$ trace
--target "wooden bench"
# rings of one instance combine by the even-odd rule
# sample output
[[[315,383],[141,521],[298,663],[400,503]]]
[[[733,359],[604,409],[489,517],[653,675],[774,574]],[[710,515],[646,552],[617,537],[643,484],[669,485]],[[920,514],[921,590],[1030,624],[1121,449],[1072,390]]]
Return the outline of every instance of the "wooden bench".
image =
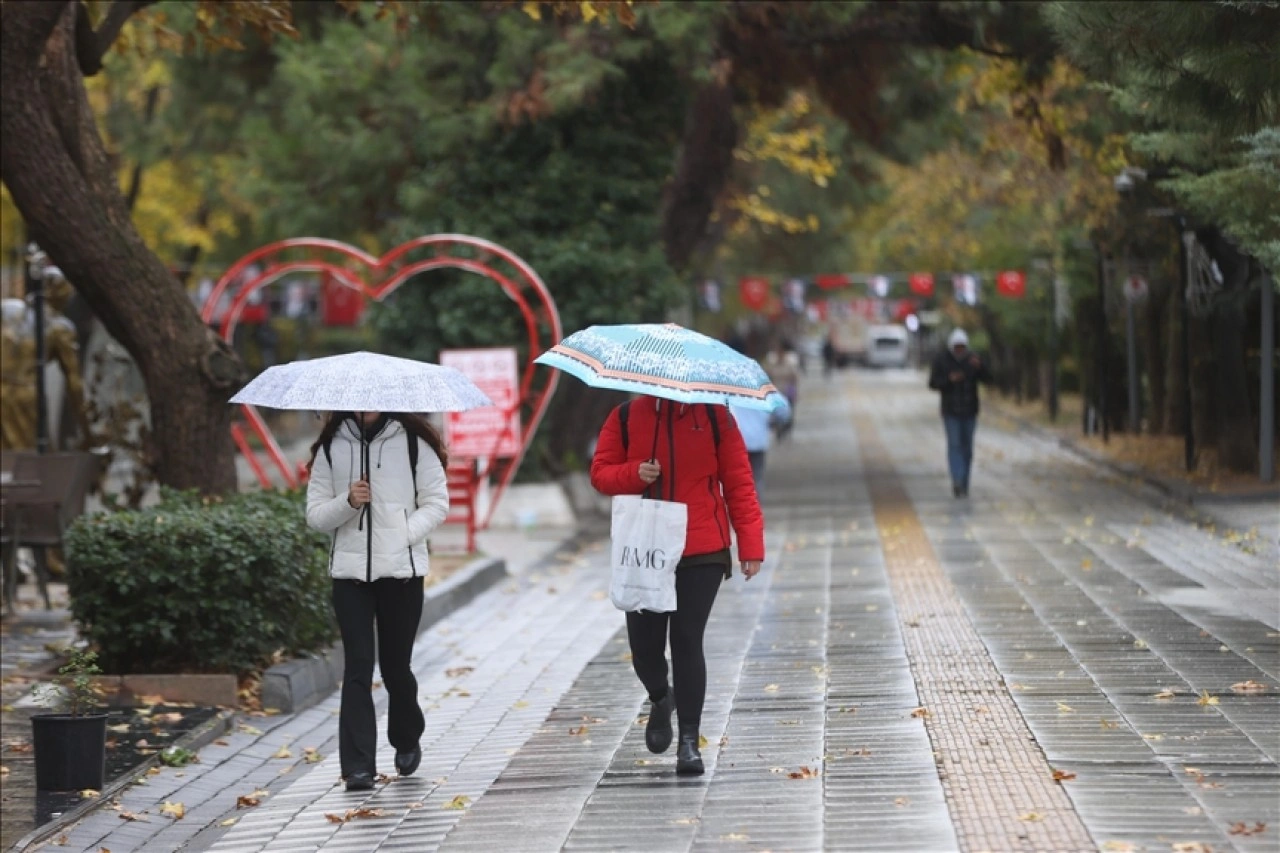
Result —
[[[5,606],[13,613],[16,598],[17,574],[16,555],[19,548],[28,547],[34,551],[36,580],[47,608],[51,608],[49,593],[48,549],[60,547],[66,530],[84,511],[86,497],[102,468],[105,454],[84,452],[39,453],[22,451],[13,453],[4,463],[11,480],[5,484],[0,501],[0,540],[3,544],[3,577]]]

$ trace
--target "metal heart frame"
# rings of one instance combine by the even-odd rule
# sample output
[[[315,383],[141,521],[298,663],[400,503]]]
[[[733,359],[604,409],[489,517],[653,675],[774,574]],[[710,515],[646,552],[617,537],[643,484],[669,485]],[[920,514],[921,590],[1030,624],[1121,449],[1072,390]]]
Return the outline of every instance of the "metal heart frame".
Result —
[[[491,459],[490,469],[498,479],[485,517],[477,526],[484,529],[519,467],[558,382],[557,370],[542,371],[546,383],[535,387],[536,357],[564,337],[557,306],[545,283],[526,262],[510,250],[489,241],[467,235],[439,234],[419,237],[397,246],[379,258],[346,243],[322,238],[295,238],[276,242],[247,253],[224,272],[205,301],[200,315],[206,324],[212,323],[221,297],[256,263],[263,271],[239,287],[218,332],[229,344],[244,308],[252,294],[292,273],[326,273],[341,285],[360,293],[367,300],[382,301],[414,275],[438,269],[458,269],[484,276],[499,285],[522,313],[528,340],[528,352],[520,381],[517,407],[523,413],[518,455],[509,459]],[[300,476],[290,468],[275,437],[254,406],[241,406],[246,421],[264,443],[267,453],[290,488],[300,485]],[[270,487],[270,478],[250,447],[239,423],[232,425],[233,437],[264,487]],[[507,265],[509,272],[496,267],[497,261]],[[494,449],[505,436],[499,435]]]

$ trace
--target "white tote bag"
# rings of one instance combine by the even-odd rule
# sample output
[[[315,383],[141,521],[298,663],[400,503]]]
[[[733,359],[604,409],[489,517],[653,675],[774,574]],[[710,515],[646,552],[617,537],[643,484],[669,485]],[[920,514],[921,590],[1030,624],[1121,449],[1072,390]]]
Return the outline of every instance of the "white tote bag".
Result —
[[[635,495],[613,497],[612,506],[611,542],[612,546],[610,597],[616,608],[625,611],[671,612],[676,610],[675,570],[684,549],[687,526],[687,506],[681,503],[648,499]]]

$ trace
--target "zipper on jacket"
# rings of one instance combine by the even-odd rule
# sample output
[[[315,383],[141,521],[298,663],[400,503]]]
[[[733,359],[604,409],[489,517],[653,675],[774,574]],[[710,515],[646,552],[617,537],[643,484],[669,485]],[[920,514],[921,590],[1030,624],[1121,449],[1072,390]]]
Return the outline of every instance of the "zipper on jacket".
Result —
[[[365,505],[367,512],[367,559],[366,582],[372,583],[372,551],[373,529],[372,508],[371,502]],[[371,456],[369,443],[364,444],[364,461],[367,480],[371,481],[372,477],[371,470]]]
[[[411,566],[412,576],[413,578],[417,578],[416,569],[412,548],[412,542],[410,542],[408,550],[409,552],[409,558]],[[407,510],[404,510],[406,525],[406,532],[407,528],[409,515]]]
[[[333,575],[334,562],[334,558],[336,550],[336,543],[338,532],[335,530],[331,538],[331,543],[329,551],[329,555],[328,566],[330,575]]]

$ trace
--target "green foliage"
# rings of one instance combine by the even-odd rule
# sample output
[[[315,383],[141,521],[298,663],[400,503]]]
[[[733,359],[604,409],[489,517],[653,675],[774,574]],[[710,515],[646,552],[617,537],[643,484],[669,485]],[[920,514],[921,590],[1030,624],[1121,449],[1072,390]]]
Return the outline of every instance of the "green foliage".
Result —
[[[110,672],[244,672],[268,664],[276,652],[299,653],[322,648],[336,636],[328,600],[327,537],[306,527],[301,493],[267,492],[234,495],[222,500],[203,499],[194,493],[168,493],[151,509],[84,516],[75,523],[67,535],[68,581],[74,617]]]
[[[74,648],[69,651],[68,659],[58,670],[58,676],[50,685],[37,688],[35,692],[38,701],[56,711],[75,716],[82,716],[92,712],[101,704],[102,691],[96,679],[103,672],[97,664],[97,652],[83,648]]]
[[[1118,2],[1114,3],[1053,3],[1046,12],[1065,50],[1111,93],[1114,103],[1139,126],[1131,145],[1151,165],[1172,167],[1173,176],[1160,182],[1194,218],[1217,227],[1274,271],[1280,261],[1280,90],[1280,5],[1268,2],[1205,3],[1201,2]]]

